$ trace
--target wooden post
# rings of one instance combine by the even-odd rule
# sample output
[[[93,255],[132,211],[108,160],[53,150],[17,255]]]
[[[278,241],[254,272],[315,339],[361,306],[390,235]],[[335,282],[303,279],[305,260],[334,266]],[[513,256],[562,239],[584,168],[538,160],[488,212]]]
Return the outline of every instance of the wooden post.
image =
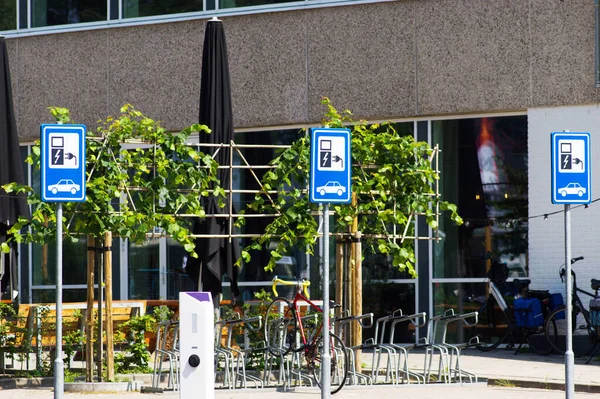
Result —
[[[112,308],[112,232],[106,232],[104,239],[104,274],[105,278],[106,324],[106,353],[107,381],[114,381],[114,354],[113,331]]]
[[[357,230],[354,234],[356,241],[352,244],[355,244],[355,253],[353,275],[354,286],[353,305],[354,310],[352,311],[357,315],[363,314],[362,305],[362,255],[361,232]],[[354,324],[356,329],[353,335],[353,345],[358,345],[362,344],[362,328],[355,323]],[[355,351],[355,363],[357,372],[362,372],[361,362],[362,350],[359,349]]]
[[[344,284],[343,279],[344,275],[343,271],[344,267],[344,244],[336,240],[336,269],[335,292],[335,302],[343,306],[343,300]],[[341,308],[336,308],[336,316],[341,316]]]
[[[98,257],[97,263],[98,267],[98,285],[99,289],[98,296],[98,309],[97,313],[98,317],[97,330],[97,346],[98,344],[97,355],[98,382],[103,382],[104,380],[103,368],[104,350],[103,340],[104,324],[104,314],[103,305],[104,291],[103,252],[101,251],[102,247],[102,241],[98,238],[96,241],[96,246],[100,249],[96,254]]]
[[[351,302],[350,306],[352,315],[362,315],[362,286],[361,253],[360,238],[361,234],[358,230],[358,218],[355,217],[351,227],[352,241],[351,245],[350,266],[350,281],[352,281]],[[357,323],[352,323],[351,328],[350,342],[352,346],[362,345],[362,327]],[[358,372],[362,372],[361,365],[361,357],[362,351],[358,350],[355,353],[355,364]],[[357,208],[357,198],[356,193],[352,193],[352,207]]]
[[[94,284],[95,254],[94,239],[93,235],[87,235],[87,297],[86,320],[86,327],[85,331],[86,335],[86,346],[85,350],[86,366],[86,382],[93,382],[93,357],[94,317]]]
[[[43,284],[49,284],[50,282],[49,278],[48,265],[48,244],[43,244],[42,246],[41,261],[42,283]],[[48,224],[48,220],[46,216],[44,224],[47,228]]]

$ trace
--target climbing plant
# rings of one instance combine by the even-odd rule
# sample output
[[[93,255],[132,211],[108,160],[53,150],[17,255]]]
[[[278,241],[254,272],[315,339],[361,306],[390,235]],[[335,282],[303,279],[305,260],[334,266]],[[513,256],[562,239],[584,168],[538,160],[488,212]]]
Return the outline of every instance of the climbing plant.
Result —
[[[136,243],[141,243],[147,240],[149,234],[160,232],[180,243],[193,257],[197,257],[193,240],[190,236],[191,220],[189,216],[205,217],[200,198],[214,195],[222,207],[225,194],[216,176],[218,163],[210,156],[185,143],[192,133],[208,134],[210,130],[204,125],[194,124],[176,133],[167,132],[158,122],[147,117],[130,105],[121,107],[121,114],[102,121],[95,131],[88,131],[86,152],[87,160],[86,202],[80,203],[67,203],[63,204],[64,238],[75,240],[87,234],[100,237],[109,232]],[[31,187],[11,183],[2,187],[8,192],[25,192],[32,209],[31,219],[21,218],[10,230],[11,240],[21,243],[47,243],[55,238],[56,221],[55,206],[42,201],[38,193]],[[51,113],[59,123],[72,123],[68,108],[49,107]],[[40,168],[40,146],[36,144],[26,162]],[[7,252],[9,242],[2,243],[2,250]]]
[[[433,188],[440,176],[432,163],[435,152],[427,143],[417,141],[411,136],[398,134],[392,123],[372,124],[365,121],[354,122],[350,111],[339,112],[328,98],[323,98],[322,103],[326,108],[323,127],[348,127],[352,134],[352,191],[356,196],[355,203],[346,205],[338,204],[332,206],[334,233],[348,235],[351,226],[355,221],[367,244],[372,246],[375,252],[388,256],[395,267],[415,275],[414,237],[414,222],[417,217],[424,217],[430,227],[437,230],[438,210],[449,212],[452,220],[458,224],[463,223],[455,205],[441,199]],[[317,214],[319,206],[310,202],[306,189],[309,185],[310,159],[309,137],[305,134],[271,162],[272,168],[262,178],[262,190],[247,207],[250,212],[276,215],[260,237],[256,238],[242,252],[242,259],[249,262],[253,251],[272,248],[266,270],[272,270],[279,259],[290,252],[292,248],[304,248],[312,255],[319,233]],[[267,193],[275,189],[279,195],[273,196]],[[237,224],[243,225],[246,220],[240,219]]]

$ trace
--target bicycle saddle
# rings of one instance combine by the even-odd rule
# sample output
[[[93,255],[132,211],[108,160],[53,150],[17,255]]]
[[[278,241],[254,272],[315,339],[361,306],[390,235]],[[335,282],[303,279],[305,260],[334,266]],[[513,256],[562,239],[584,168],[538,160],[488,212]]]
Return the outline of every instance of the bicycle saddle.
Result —
[[[519,287],[524,287],[528,286],[531,282],[531,280],[529,279],[514,279],[513,282],[514,283],[516,287],[521,288]]]
[[[595,279],[591,279],[591,288],[594,290],[599,290],[600,288],[600,280]]]

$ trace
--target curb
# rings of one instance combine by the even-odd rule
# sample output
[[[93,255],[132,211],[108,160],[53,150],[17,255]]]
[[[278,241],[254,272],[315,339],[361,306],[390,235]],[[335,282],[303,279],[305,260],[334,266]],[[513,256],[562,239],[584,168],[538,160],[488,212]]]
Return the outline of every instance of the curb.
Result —
[[[124,392],[139,391],[141,386],[142,382],[138,381],[131,381],[127,382],[95,382],[89,383],[85,382],[77,383],[64,383],[64,392],[91,393],[101,393]]]
[[[487,378],[488,382],[488,386],[505,387],[533,388],[538,389],[558,390],[565,391],[565,383],[549,382],[526,380],[500,379],[499,378]],[[594,393],[600,393],[600,385],[590,384],[575,384],[574,387],[575,392]]]
[[[37,378],[4,378],[0,379],[0,390],[12,389],[29,388],[46,388],[54,386],[54,377],[39,377]]]

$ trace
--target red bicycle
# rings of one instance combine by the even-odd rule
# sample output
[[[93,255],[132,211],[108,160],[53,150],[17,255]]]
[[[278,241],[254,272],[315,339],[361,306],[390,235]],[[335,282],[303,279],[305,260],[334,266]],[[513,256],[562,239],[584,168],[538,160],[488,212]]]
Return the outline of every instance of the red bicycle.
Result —
[[[307,289],[310,284],[309,280],[291,281],[281,280],[276,275],[273,281],[272,289],[276,297],[268,306],[265,317],[264,330],[265,339],[269,352],[274,356],[282,358],[292,352],[297,357],[293,360],[300,369],[295,375],[301,376],[311,374],[319,387],[322,389],[321,379],[322,373],[323,337],[323,312],[321,308],[310,300]],[[337,393],[344,385],[348,376],[348,355],[344,344],[338,336],[329,332],[329,348],[331,360],[330,373],[330,384],[331,394]],[[292,301],[277,295],[276,284],[296,286],[296,292]],[[301,314],[301,308],[309,307],[305,314]]]

